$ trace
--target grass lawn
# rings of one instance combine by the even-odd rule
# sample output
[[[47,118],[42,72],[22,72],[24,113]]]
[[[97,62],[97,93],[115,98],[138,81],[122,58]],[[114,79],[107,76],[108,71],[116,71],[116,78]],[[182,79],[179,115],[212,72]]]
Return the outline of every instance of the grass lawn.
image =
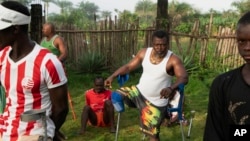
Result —
[[[81,75],[68,72],[69,84],[69,91],[73,102],[74,108],[77,117],[74,121],[72,114],[72,108],[69,112],[66,121],[61,129],[62,132],[68,137],[67,141],[110,141],[115,140],[115,134],[110,133],[108,128],[99,128],[87,126],[87,132],[83,135],[78,135],[77,133],[80,128],[80,124],[81,112],[84,105],[84,91],[92,87],[94,75],[82,74]],[[202,139],[204,128],[205,123],[207,106],[209,89],[211,83],[216,74],[212,74],[205,79],[190,75],[189,83],[185,88],[185,96],[184,113],[186,118],[190,120],[190,111],[195,109],[195,116],[193,120],[193,124],[190,139],[185,139],[192,141],[201,141]],[[125,112],[121,113],[119,136],[119,141],[138,141],[142,139],[143,135],[139,130],[139,113],[137,109],[125,107]],[[175,141],[183,139],[181,137],[180,126],[176,125],[177,126],[170,127],[162,126],[160,136],[162,141],[169,140]],[[129,81],[125,85],[130,85],[138,83],[139,74],[131,74]],[[113,90],[119,86],[118,85],[114,80],[113,85]],[[188,126],[184,126],[185,137],[188,131]],[[103,74],[106,78],[109,74]],[[117,120],[117,112],[115,118]]]

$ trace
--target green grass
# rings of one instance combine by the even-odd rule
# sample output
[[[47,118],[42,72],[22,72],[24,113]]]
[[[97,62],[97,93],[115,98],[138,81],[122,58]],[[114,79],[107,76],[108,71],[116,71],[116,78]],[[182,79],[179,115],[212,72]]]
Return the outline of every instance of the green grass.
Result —
[[[80,128],[80,124],[81,112],[84,105],[84,91],[92,87],[94,75],[84,74],[75,74],[69,71],[68,73],[69,83],[69,90],[73,103],[77,118],[76,120],[73,119],[72,112],[71,108],[69,112],[66,121],[61,129],[62,132],[68,137],[68,141],[108,141],[115,140],[115,134],[110,133],[108,128],[98,128],[90,126],[87,126],[87,132],[83,135],[78,135],[77,133]],[[191,132],[191,138],[186,140],[195,141],[201,141],[202,139],[204,128],[206,116],[207,105],[208,99],[209,87],[212,81],[216,74],[208,75],[203,77],[207,79],[201,79],[195,75],[191,75],[189,79],[189,84],[185,88],[185,96],[184,113],[186,118],[190,120],[190,111],[194,110],[196,111]],[[129,140],[134,141],[142,139],[143,135],[139,130],[139,113],[137,109],[125,107],[125,112],[121,113],[119,136],[119,141],[127,141]],[[176,126],[170,127],[162,126],[160,136],[162,140],[170,140],[174,141],[181,140],[180,126]],[[139,74],[131,74],[129,81],[125,85],[130,85],[138,83]],[[184,126],[184,132],[186,137],[188,130],[188,126]],[[113,89],[118,87],[117,83],[114,80],[113,85]],[[102,74],[106,77],[108,76],[107,72],[106,74]],[[115,119],[117,119],[117,112],[115,116]]]

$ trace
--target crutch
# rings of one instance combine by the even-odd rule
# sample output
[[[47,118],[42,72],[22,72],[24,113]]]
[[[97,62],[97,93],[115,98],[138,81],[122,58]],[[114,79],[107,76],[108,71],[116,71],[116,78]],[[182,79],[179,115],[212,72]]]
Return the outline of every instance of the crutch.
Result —
[[[195,115],[195,111],[193,109],[191,112],[190,122],[188,131],[187,138],[190,138],[191,131],[193,119]]]
[[[34,121],[41,119],[42,120],[42,124],[44,129],[44,134],[43,141],[47,141],[48,136],[47,135],[47,129],[46,114],[46,110],[44,109],[40,109],[42,110],[32,110],[25,112],[21,115],[21,121],[27,122]]]
[[[112,102],[116,111],[118,112],[117,123],[116,128],[116,132],[115,141],[119,140],[118,139],[119,130],[120,116],[121,112],[124,112],[125,109],[123,100],[122,95],[115,91],[113,91],[111,97]],[[120,75],[117,77],[117,81],[118,81],[120,87],[122,87],[127,80],[128,80],[129,76],[130,75],[126,74],[124,75]]]
[[[71,97],[69,91],[68,93],[68,99],[72,113],[74,121],[75,119],[76,121],[76,116],[73,105]]]
[[[183,105],[184,95],[184,84],[180,84],[179,86],[178,84],[178,89],[180,96],[178,106],[175,108],[168,108],[168,112],[178,112],[178,119],[180,124],[180,128],[182,136],[182,141],[185,141],[185,138],[183,128],[183,124],[182,124],[184,121],[182,114]]]

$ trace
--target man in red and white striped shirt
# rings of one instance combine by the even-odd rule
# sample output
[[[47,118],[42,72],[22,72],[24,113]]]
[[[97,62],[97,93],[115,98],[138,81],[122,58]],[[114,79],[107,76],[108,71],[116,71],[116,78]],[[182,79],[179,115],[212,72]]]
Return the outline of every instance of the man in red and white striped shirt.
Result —
[[[28,33],[28,26],[30,22],[30,14],[28,8],[15,1],[7,1],[0,4],[0,48],[4,48],[0,53],[0,77],[1,83],[6,92],[6,105],[3,114],[0,115],[0,141],[19,141],[23,140],[30,141],[37,138],[33,141],[37,141],[39,137],[44,136],[45,129],[42,127],[41,120],[26,122],[21,121],[21,115],[25,112],[32,110],[39,110],[46,109],[47,134],[49,138],[48,140],[60,141],[59,135],[59,130],[65,120],[68,113],[67,80],[62,64],[57,57],[44,48],[40,46],[29,38]]]

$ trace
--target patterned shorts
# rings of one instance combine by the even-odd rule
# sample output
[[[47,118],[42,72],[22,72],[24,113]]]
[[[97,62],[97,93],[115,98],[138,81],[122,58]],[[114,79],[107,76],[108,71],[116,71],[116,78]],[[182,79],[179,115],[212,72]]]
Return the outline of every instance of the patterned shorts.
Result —
[[[140,113],[140,129],[142,132],[147,134],[151,136],[158,137],[160,132],[160,126],[162,122],[165,117],[166,113],[167,112],[166,107],[158,107],[154,105],[144,98],[139,91],[136,86],[133,86],[129,87],[122,87],[116,90],[118,92],[123,95],[124,99],[124,102],[130,107],[135,107],[139,109]]]

